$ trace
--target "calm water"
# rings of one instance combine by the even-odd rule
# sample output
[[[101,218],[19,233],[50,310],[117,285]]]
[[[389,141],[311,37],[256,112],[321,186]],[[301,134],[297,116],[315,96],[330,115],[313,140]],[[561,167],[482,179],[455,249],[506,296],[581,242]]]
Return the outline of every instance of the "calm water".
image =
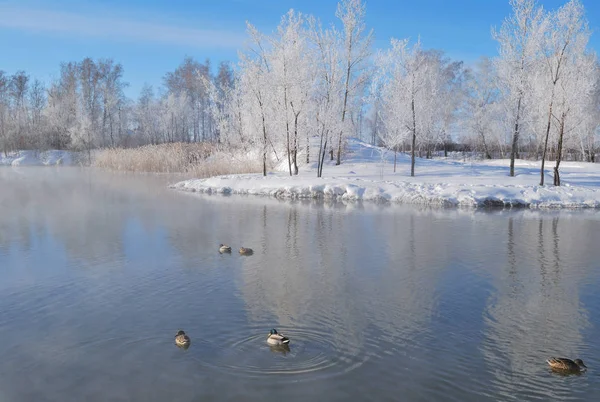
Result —
[[[600,214],[592,212],[478,212],[462,210],[434,210],[400,206],[293,204],[267,199],[192,195],[165,189],[166,177],[120,175],[65,168],[2,168],[0,176],[0,401],[263,401],[275,398],[288,401],[373,401],[600,400]],[[590,370],[581,376],[560,376],[549,372],[543,360],[552,355],[583,358]],[[291,337],[290,351],[271,350],[264,341],[272,326]],[[220,255],[217,250],[220,242],[255,248],[254,256]],[[190,334],[193,342],[188,350],[177,349],[172,338],[180,327]]]

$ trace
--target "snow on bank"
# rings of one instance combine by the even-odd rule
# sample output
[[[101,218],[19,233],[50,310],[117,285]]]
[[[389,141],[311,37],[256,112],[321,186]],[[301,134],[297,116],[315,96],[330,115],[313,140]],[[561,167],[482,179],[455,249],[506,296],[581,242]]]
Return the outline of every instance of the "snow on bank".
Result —
[[[28,150],[26,151],[18,151],[10,152],[6,157],[3,152],[0,155],[0,165],[21,166],[31,166],[54,165],[73,165],[75,160],[74,156],[72,152],[59,150],[37,151]]]
[[[539,186],[539,162],[516,161],[516,177],[508,177],[508,161],[490,161],[464,162],[417,159],[415,178],[410,177],[410,157],[398,153],[397,173],[393,173],[393,154],[351,138],[348,143],[348,154],[340,166],[328,165],[324,167],[323,178],[316,178],[316,165],[307,165],[301,168],[298,176],[291,177],[285,172],[270,173],[267,177],[257,174],[230,175],[183,181],[170,186],[175,189],[210,194],[235,194],[269,196],[284,199],[325,199],[345,201],[369,201],[443,206],[559,208],[600,208],[600,164],[566,162],[561,165],[561,177],[563,186],[557,187],[551,185]],[[552,183],[552,177],[547,173],[545,183]],[[551,172],[553,163],[549,163],[546,172]]]

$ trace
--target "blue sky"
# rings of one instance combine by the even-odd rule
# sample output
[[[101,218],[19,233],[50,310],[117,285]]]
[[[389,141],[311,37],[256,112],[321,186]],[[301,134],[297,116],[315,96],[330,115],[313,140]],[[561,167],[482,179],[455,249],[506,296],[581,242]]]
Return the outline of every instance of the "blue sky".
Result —
[[[336,0],[81,0],[0,0],[0,69],[12,74],[18,70],[23,70],[47,83],[57,76],[61,61],[79,61],[85,57],[100,58],[111,58],[123,64],[125,71],[125,80],[131,84],[126,95],[136,98],[142,85],[147,82],[157,87],[161,85],[164,74],[175,69],[187,54],[201,61],[209,57],[215,66],[221,60],[237,61],[237,49],[243,48],[245,39],[245,20],[249,21],[265,32],[273,31],[284,13],[291,8],[318,17],[326,24],[335,22]],[[375,31],[377,48],[387,47],[390,37],[415,38],[420,35],[424,47],[444,49],[450,57],[471,63],[481,55],[494,56],[497,48],[490,34],[491,26],[499,27],[510,11],[508,0],[367,0],[367,25]],[[583,0],[590,26],[595,33],[592,38],[591,47],[600,51],[600,0]],[[538,2],[549,10],[565,4],[565,0],[542,0]]]

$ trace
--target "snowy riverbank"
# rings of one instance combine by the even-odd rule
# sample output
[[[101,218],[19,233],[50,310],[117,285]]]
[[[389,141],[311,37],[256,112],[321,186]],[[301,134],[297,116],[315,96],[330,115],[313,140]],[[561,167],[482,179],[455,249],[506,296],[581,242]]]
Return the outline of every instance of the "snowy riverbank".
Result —
[[[7,156],[3,153],[0,153],[0,166],[4,165],[13,166],[35,166],[58,165],[71,165],[76,164],[77,155],[69,151],[58,150],[40,151],[27,150],[25,151],[19,151],[9,152]]]
[[[347,156],[340,166],[326,165],[323,171],[323,178],[316,178],[316,164],[301,166],[299,175],[292,177],[283,170],[287,163],[282,164],[281,172],[270,173],[266,178],[259,174],[231,175],[182,181],[170,187],[180,190],[211,194],[236,194],[269,196],[287,199],[301,199],[320,198],[347,201],[370,201],[429,205],[478,207],[493,206],[543,208],[600,208],[600,164],[577,162],[562,162],[561,167],[562,186],[539,186],[539,162],[516,161],[516,177],[508,177],[508,160],[465,162],[417,159],[416,168],[416,177],[410,178],[410,156],[398,154],[397,172],[393,173],[393,154],[351,138],[348,143]],[[546,164],[546,183],[552,183],[551,173],[554,162]]]

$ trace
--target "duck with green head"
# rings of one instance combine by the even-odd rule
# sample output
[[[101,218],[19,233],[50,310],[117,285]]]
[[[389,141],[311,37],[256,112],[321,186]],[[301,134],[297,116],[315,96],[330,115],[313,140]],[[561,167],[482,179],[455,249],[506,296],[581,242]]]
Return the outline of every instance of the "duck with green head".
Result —
[[[232,249],[230,246],[222,244],[220,244],[219,247],[219,252],[222,253],[231,253]]]
[[[267,338],[267,342],[269,345],[280,346],[284,345],[288,345],[290,341],[287,337],[282,334],[278,333],[276,329],[271,329],[269,334]]]
[[[189,337],[183,330],[179,330],[176,335],[175,338],[175,342],[177,346],[186,348],[189,347],[191,341]]]
[[[580,359],[571,360],[566,358],[555,357],[551,357],[545,361],[550,365],[552,369],[561,371],[570,372],[579,372],[587,370],[587,366],[583,363],[584,362]]]

